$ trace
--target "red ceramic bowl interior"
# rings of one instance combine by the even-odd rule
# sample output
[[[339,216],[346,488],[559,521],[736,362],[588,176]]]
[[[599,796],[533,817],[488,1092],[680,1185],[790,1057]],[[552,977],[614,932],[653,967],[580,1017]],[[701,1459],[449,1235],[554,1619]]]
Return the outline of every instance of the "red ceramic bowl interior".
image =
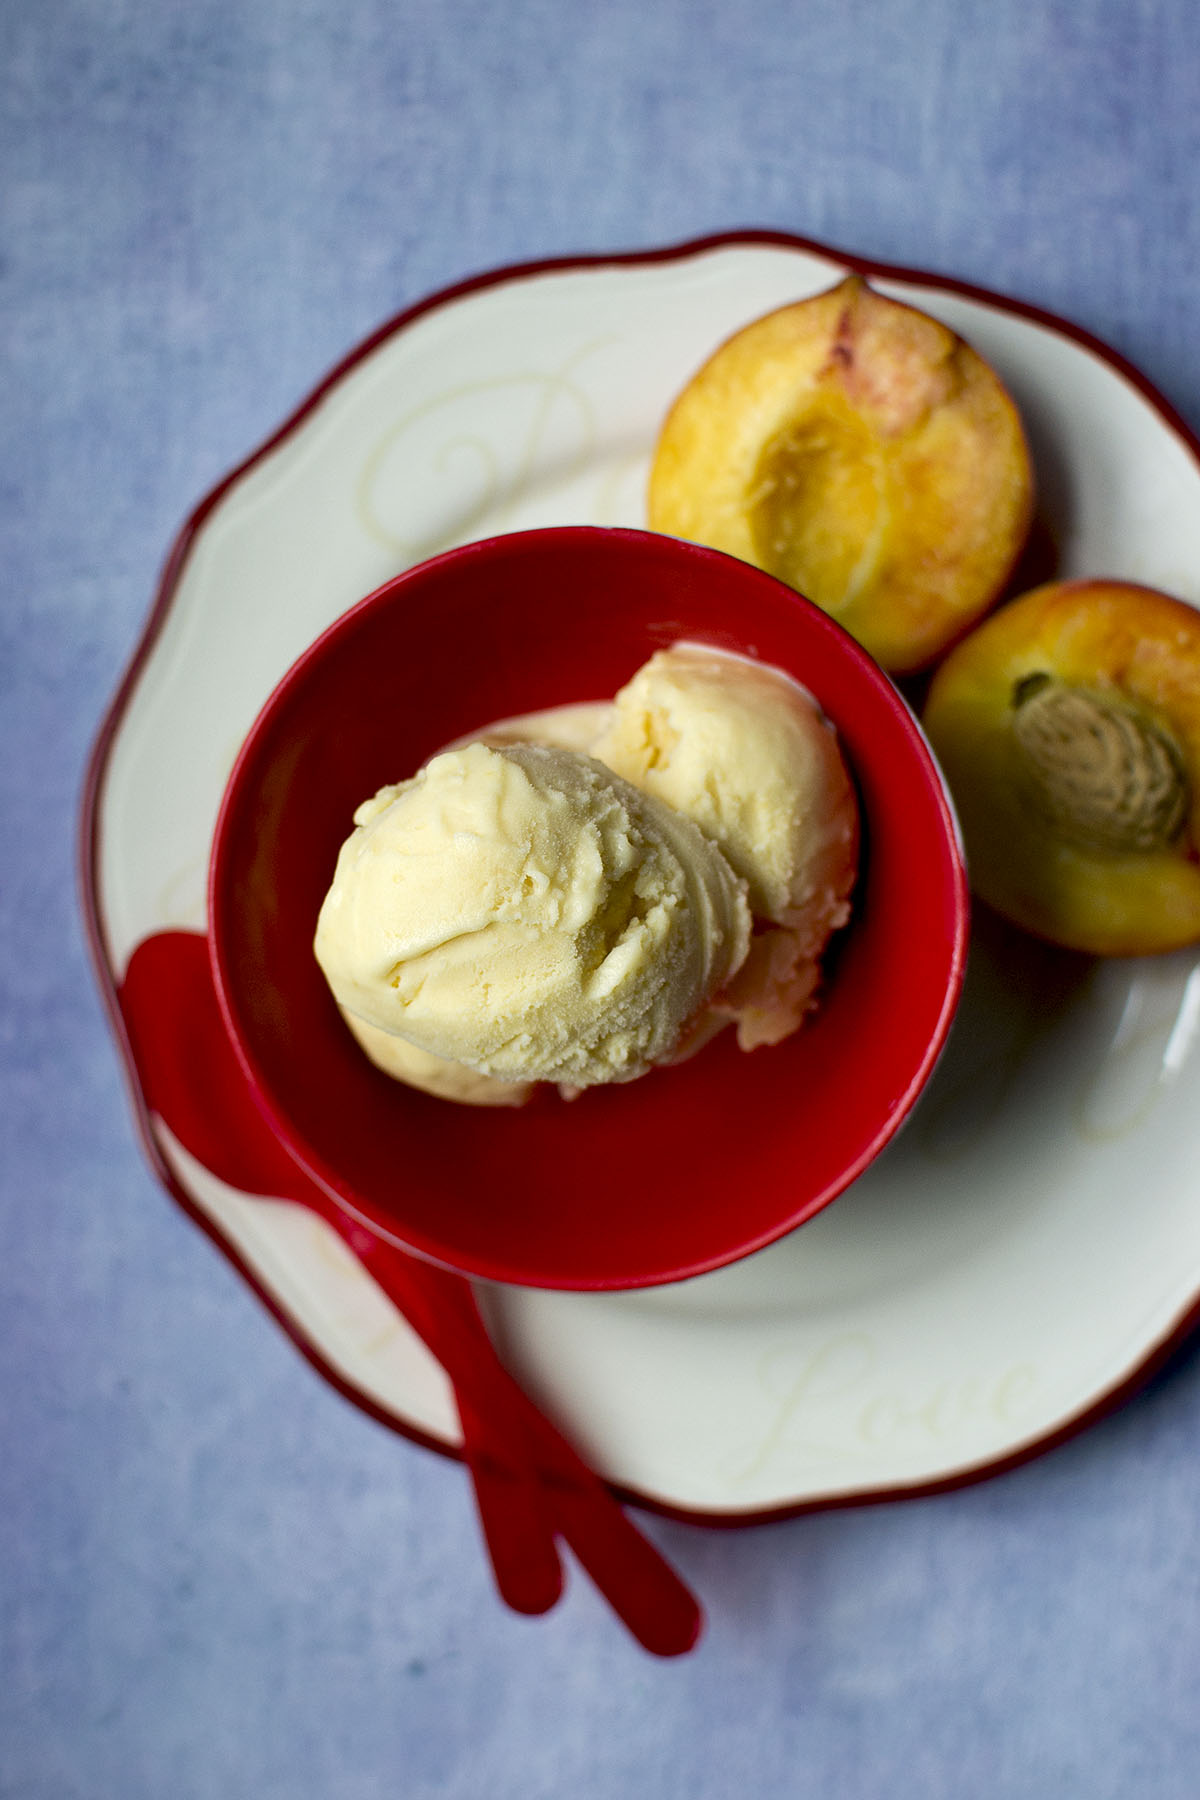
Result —
[[[634,1287],[683,1278],[733,1261],[800,1225],[847,1187],[895,1133],[924,1084],[948,1030],[961,983],[967,928],[966,888],[955,824],[936,765],[906,706],[870,658],[826,615],[769,576],[722,554],[644,532],[571,527],[509,535],[464,547],[404,573],[339,619],[299,660],[269,699],[240,754],[221,809],[209,878],[214,969],[227,1022],[259,1103],[292,1155],[334,1196],[387,1238],[473,1276],[566,1289]],[[728,1032],[688,1063],[566,1102],[546,1090],[524,1109],[477,1109],[437,1100],[395,1083],[368,1064],[344,1027],[311,951],[316,917],[356,805],[382,785],[409,776],[437,747],[497,717],[612,695],[656,649],[684,637],[755,656],[788,670],[811,690],[835,724],[860,791],[865,846],[853,920],[830,963],[820,1012],[784,1045],[741,1054]]]

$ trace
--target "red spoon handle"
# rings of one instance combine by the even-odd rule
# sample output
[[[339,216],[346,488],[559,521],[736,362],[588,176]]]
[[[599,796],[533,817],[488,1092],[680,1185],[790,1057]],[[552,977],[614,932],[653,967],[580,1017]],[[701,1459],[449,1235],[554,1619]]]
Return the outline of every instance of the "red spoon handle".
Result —
[[[496,1446],[489,1422],[456,1387],[455,1396],[463,1435],[464,1455],[471,1475],[479,1517],[498,1591],[509,1606],[523,1614],[540,1614],[550,1609],[562,1594],[563,1574],[542,1485],[531,1463],[520,1467],[511,1454],[511,1445]]]
[[[122,1016],[146,1108],[161,1117],[184,1147],[217,1177],[243,1192],[292,1200],[308,1207],[334,1226],[360,1260],[374,1248],[388,1249],[359,1228],[308,1179],[274,1137],[254,1102],[227,1035],[212,982],[206,938],[195,931],[152,935],[133,951],[119,995]],[[471,1476],[484,1537],[499,1593],[518,1612],[540,1612],[552,1605],[561,1591],[562,1572],[536,1469],[519,1443],[503,1443],[484,1409],[455,1392],[463,1435],[463,1455]],[[444,1366],[436,1309],[421,1284],[401,1280],[408,1258],[392,1251],[391,1280],[377,1267],[375,1278]]]
[[[404,1285],[412,1299],[412,1285],[424,1287],[443,1334],[437,1354],[462,1392],[487,1404],[490,1418],[503,1411],[505,1443],[515,1435],[525,1441],[529,1458],[543,1476],[546,1501],[553,1521],[601,1592],[638,1641],[657,1655],[677,1655],[692,1649],[702,1629],[703,1615],[694,1597],[664,1558],[627,1516],[617,1500],[500,1363],[469,1283],[461,1276],[378,1246],[374,1253]],[[391,1255],[403,1256],[402,1267],[392,1268]],[[414,1311],[425,1303],[414,1299]]]
[[[543,1484],[536,1465],[493,1404],[488,1363],[496,1356],[489,1338],[483,1367],[464,1379],[468,1349],[458,1334],[454,1315],[441,1312],[439,1290],[415,1259],[378,1239],[334,1208],[326,1215],[354,1253],[451,1378],[463,1439],[463,1452],[473,1484],[480,1522],[499,1593],[516,1612],[538,1615],[553,1606],[561,1594],[563,1577]],[[475,1301],[464,1281],[472,1308]]]
[[[285,1152],[256,1106],[225,1029],[212,981],[206,938],[197,932],[167,932],[147,939],[134,951],[118,998],[146,1108],[162,1117],[178,1140],[216,1176],[244,1192],[290,1200],[308,1206],[334,1227],[441,1364],[453,1384],[483,1531],[499,1590],[507,1603],[522,1612],[543,1612],[557,1600],[563,1578],[553,1536],[561,1535],[638,1641],[658,1655],[681,1654],[693,1646],[701,1628],[702,1613],[686,1586],[626,1515],[614,1496],[521,1389],[497,1356],[468,1280],[388,1244],[348,1217]]]

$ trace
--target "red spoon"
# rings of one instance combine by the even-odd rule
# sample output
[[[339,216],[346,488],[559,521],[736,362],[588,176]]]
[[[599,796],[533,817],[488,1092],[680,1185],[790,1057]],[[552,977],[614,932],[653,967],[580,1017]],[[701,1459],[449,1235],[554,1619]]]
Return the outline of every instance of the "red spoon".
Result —
[[[542,1613],[556,1602],[563,1582],[555,1537],[563,1538],[640,1644],[660,1656],[683,1654],[694,1646],[703,1624],[700,1607],[685,1585],[625,1514],[612,1493],[535,1406],[500,1361],[482,1319],[471,1284],[462,1276],[397,1249],[348,1216],[287,1154],[256,1107],[224,1025],[212,981],[207,938],[196,932],[164,932],[137,946],[117,995],[147,1109],[160,1117],[183,1146],[218,1178],[246,1193],[289,1200],[308,1206],[333,1226],[451,1377],[463,1435],[463,1448],[498,1589],[508,1605],[523,1613]]]

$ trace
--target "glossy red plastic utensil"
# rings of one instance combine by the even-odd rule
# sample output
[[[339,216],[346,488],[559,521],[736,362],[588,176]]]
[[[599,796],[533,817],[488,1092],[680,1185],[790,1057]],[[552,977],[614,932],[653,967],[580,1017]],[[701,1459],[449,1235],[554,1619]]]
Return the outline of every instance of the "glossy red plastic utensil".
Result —
[[[452,1379],[463,1435],[463,1448],[498,1589],[508,1604],[522,1613],[542,1613],[555,1603],[563,1584],[555,1537],[563,1537],[639,1643],[657,1655],[678,1655],[694,1647],[703,1614],[687,1587],[627,1517],[615,1498],[500,1363],[467,1280],[385,1243],[331,1201],[285,1151],[256,1105],[225,1029],[213,986],[207,940],[199,933],[178,931],[157,934],[136,947],[117,996],[147,1109],[162,1118],[178,1141],[218,1178],[247,1193],[305,1204],[331,1223]]]
[[[565,526],[475,542],[407,571],[342,616],[298,659],[259,714],[230,777],[212,846],[208,912],[219,998],[246,1076],[275,1131],[317,1185],[360,1217],[374,1234],[475,1278],[560,1289],[615,1289],[681,1280],[750,1254],[812,1217],[865,1169],[907,1117],[941,1050],[959,995],[967,944],[968,894],[955,821],[937,765],[909,708],[876,663],[830,617],[770,576],[730,556],[645,531]],[[368,1063],[342,1022],[311,950],[316,918],[356,806],[383,785],[409,777],[436,748],[499,717],[611,696],[658,647],[692,639],[779,665],[808,687],[835,725],[859,790],[865,842],[853,920],[835,947],[819,1011],[786,1043],[744,1055],[728,1032],[688,1062],[563,1103],[550,1091],[522,1109],[452,1106],[390,1080]]]

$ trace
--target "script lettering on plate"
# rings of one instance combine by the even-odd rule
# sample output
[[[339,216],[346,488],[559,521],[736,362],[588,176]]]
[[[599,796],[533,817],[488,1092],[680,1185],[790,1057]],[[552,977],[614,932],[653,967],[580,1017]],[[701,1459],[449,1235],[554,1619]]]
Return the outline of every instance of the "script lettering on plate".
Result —
[[[757,1382],[765,1400],[766,1422],[749,1448],[728,1460],[723,1473],[735,1485],[746,1484],[780,1461],[795,1469],[830,1463],[856,1467],[871,1465],[885,1448],[892,1454],[910,1452],[916,1461],[932,1445],[960,1445],[964,1462],[988,1450],[998,1428],[1017,1424],[1036,1396],[1039,1375],[1031,1363],[1016,1363],[985,1373],[954,1374],[925,1387],[889,1372],[889,1361],[875,1338],[865,1333],[847,1332],[802,1349],[793,1343],[773,1346],[760,1360]]]
[[[369,536],[411,564],[448,549],[485,529],[490,533],[512,528],[514,509],[545,491],[548,496],[569,488],[597,459],[598,426],[594,399],[577,377],[580,364],[608,344],[605,340],[583,346],[558,370],[518,370],[447,388],[414,406],[376,439],[362,464],[357,487],[357,512]]]

